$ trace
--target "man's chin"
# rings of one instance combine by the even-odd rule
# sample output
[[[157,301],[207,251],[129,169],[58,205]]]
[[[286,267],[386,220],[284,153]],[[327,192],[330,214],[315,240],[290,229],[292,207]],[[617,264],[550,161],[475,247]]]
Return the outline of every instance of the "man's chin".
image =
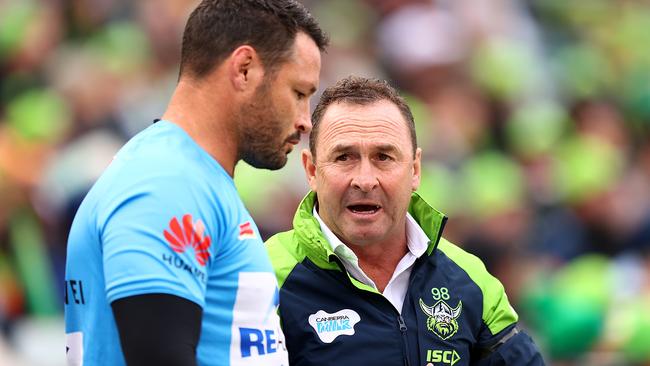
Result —
[[[259,169],[278,170],[284,167],[288,161],[287,154],[277,154],[279,155],[272,158],[264,159],[256,159],[254,158],[242,159],[247,163],[253,167]]]
[[[372,245],[376,243],[381,240],[381,235],[373,231],[363,231],[359,232],[350,233],[347,237],[347,244],[360,247],[366,247]]]

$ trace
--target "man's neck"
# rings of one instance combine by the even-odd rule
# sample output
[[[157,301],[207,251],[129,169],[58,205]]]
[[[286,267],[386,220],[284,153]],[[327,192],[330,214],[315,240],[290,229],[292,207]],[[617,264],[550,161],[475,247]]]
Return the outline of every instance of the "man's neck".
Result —
[[[355,254],[359,260],[359,266],[363,271],[375,284],[380,292],[383,292],[392,277],[397,266],[401,260],[408,251],[406,232],[404,232],[400,239],[392,242],[382,243],[366,246],[360,246],[348,245]]]
[[[209,83],[200,84],[181,80],[177,86],[166,111],[161,118],[178,125],[202,148],[218,162],[232,178],[234,172],[234,168],[237,161],[238,138],[233,116],[233,104],[228,101],[227,94],[217,88],[205,85]]]

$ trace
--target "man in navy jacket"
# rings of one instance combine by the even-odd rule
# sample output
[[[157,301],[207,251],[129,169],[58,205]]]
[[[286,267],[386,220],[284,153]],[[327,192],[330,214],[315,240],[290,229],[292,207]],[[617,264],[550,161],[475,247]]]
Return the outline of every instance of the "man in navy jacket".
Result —
[[[293,230],[275,235],[266,243],[280,286],[280,315],[292,366],[320,365],[543,365],[544,361],[531,338],[517,326],[517,315],[509,303],[503,287],[497,279],[489,274],[481,260],[440,237],[447,217],[432,208],[414,192],[420,184],[421,149],[417,148],[413,117],[407,104],[387,82],[350,76],[325,91],[312,116],[313,129],[310,138],[310,149],[302,152],[302,162],[312,191],[305,197],[294,218]]]

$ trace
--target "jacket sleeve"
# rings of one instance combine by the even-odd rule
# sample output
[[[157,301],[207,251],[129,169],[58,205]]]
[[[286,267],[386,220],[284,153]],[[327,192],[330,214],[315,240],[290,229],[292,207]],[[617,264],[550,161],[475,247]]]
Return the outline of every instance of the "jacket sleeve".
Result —
[[[443,237],[438,247],[468,274],[472,281],[479,287],[482,294],[482,326],[477,336],[473,359],[478,360],[475,365],[543,365],[544,362],[537,347],[527,334],[517,328],[518,316],[509,301],[503,285],[499,280],[488,272],[481,260],[477,257],[448,242]]]
[[[532,366],[545,365],[542,355],[530,336],[522,330],[518,329],[516,325],[512,325],[495,336],[492,344],[486,345],[479,349],[480,355],[480,360],[474,364],[477,366],[492,366],[511,365]]]
[[[486,273],[486,277],[483,284],[483,319],[484,325],[478,336],[476,349],[480,356],[477,365],[487,365],[491,366],[504,365],[545,365],[538,348],[528,334],[518,328],[518,316],[510,304],[502,284],[495,278]]]

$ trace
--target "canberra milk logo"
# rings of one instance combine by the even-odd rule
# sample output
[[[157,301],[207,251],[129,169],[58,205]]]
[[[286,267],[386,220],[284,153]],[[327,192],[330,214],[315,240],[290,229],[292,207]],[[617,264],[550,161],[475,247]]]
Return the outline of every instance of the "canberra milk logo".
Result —
[[[330,314],[320,309],[316,314],[311,314],[309,317],[309,323],[315,330],[322,342],[327,343],[331,343],[340,335],[353,335],[355,332],[354,327],[360,320],[358,313],[350,309],[344,309],[332,314]]]

